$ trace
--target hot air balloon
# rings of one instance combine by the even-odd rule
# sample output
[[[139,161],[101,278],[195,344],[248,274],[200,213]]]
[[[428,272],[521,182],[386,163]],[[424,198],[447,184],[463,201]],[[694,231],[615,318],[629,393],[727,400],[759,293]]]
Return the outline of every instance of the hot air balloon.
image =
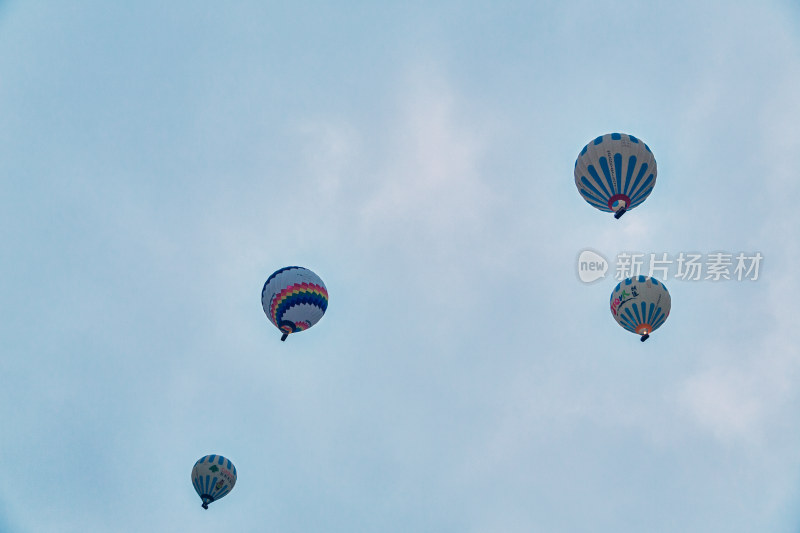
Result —
[[[641,341],[646,341],[650,334],[661,326],[666,320],[669,315],[671,307],[671,297],[665,285],[652,277],[640,275],[626,279],[617,285],[610,298],[610,309],[615,319],[622,327],[631,332],[641,335]]]
[[[289,334],[306,330],[318,322],[325,313],[328,303],[328,292],[322,280],[312,271],[302,267],[292,266],[278,269],[267,279],[262,290],[261,298],[263,310],[271,322],[283,333],[281,340],[285,341]]]
[[[656,182],[657,170],[655,159],[649,147],[639,139],[629,134],[611,133],[596,138],[582,149],[575,163],[574,174],[576,185],[581,195],[589,204],[602,211],[614,213],[615,218],[619,219],[625,212],[638,206],[649,196]]]
[[[220,455],[207,455],[198,460],[193,467],[191,477],[194,488],[202,500],[202,507],[207,510],[209,504],[227,495],[233,488],[237,479],[236,468],[230,460]]]

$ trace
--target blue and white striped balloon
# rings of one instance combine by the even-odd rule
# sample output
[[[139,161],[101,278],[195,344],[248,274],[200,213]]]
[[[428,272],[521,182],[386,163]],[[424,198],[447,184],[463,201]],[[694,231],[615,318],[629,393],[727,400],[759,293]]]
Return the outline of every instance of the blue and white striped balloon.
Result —
[[[202,500],[202,507],[207,510],[209,504],[227,495],[235,485],[237,478],[236,468],[230,460],[220,455],[207,455],[198,460],[193,467],[191,477],[193,486]]]
[[[649,147],[639,139],[629,134],[611,133],[596,138],[582,149],[575,163],[574,174],[576,185],[582,197],[592,206],[602,211],[615,213],[615,218],[620,218],[625,212],[638,206],[649,196],[656,182],[657,170],[656,161]]]
[[[617,323],[630,332],[641,335],[641,340],[645,341],[653,331],[657,330],[668,318],[671,308],[671,297],[666,287],[656,279],[648,276],[639,275],[624,280],[617,285],[612,293],[610,300],[610,309]]]

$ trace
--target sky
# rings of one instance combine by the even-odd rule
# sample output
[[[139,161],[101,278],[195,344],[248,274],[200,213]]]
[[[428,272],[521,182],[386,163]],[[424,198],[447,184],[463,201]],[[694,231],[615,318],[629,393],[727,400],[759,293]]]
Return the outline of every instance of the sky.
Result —
[[[17,533],[98,531],[487,532],[800,532],[800,349],[794,335],[800,254],[800,185],[800,6],[791,1],[737,2],[710,1],[372,2],[53,2],[0,0],[0,432],[0,531]],[[758,280],[664,280],[672,298],[672,315],[645,344],[615,324],[607,305],[620,252],[762,254]],[[647,201],[618,220],[584,203],[574,184],[573,165],[580,149],[596,136],[619,130],[647,141],[659,163],[657,184]],[[261,285],[272,272],[287,265],[305,265],[323,278],[331,297],[326,316],[312,328],[283,342],[260,308]],[[239,478],[232,493],[203,510],[190,482],[192,465],[206,454],[221,454],[235,462]],[[612,262],[607,277],[587,285],[578,278],[577,256],[589,248]]]

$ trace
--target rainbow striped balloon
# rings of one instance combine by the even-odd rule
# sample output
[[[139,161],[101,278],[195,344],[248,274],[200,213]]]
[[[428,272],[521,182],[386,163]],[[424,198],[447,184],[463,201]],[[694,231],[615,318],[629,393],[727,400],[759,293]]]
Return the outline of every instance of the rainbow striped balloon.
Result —
[[[285,340],[289,334],[305,330],[311,327],[320,320],[326,311],[328,304],[328,292],[323,282],[315,273],[308,269],[296,266],[280,268],[270,276],[265,283],[261,293],[262,308],[269,319],[283,334],[281,340]]]
[[[668,318],[671,308],[671,297],[665,285],[652,277],[640,275],[623,280],[617,285],[612,293],[610,300],[610,308],[613,315],[618,324],[630,332],[641,335],[641,340],[645,341],[653,331],[657,330]]]
[[[575,162],[574,175],[576,185],[583,198],[592,206],[602,211],[615,213],[615,218],[620,218],[625,212],[638,206],[649,196],[656,182],[657,168],[655,159],[649,147],[642,141],[631,135],[616,133],[610,133],[596,138],[583,148]]]
[[[231,461],[220,455],[207,455],[198,460],[193,467],[191,477],[194,488],[202,500],[202,507],[207,510],[209,504],[227,495],[235,485],[237,478],[237,470]]]

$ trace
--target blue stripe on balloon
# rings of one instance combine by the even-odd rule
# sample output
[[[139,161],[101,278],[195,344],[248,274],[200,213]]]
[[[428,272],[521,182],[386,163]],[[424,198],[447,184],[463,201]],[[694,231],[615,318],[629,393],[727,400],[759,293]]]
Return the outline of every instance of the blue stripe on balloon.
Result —
[[[661,307],[658,307],[655,314],[653,321],[653,327],[656,328],[660,326],[665,320],[666,316]]]
[[[589,189],[595,193],[597,197],[601,199],[606,198],[606,202],[609,197],[608,192],[602,193],[595,187],[593,183],[588,180],[585,176],[581,176],[581,182],[585,187]],[[593,168],[592,167],[592,171],[596,175]],[[599,180],[599,175],[597,179]]]
[[[636,327],[638,324],[638,320],[634,316],[631,311],[631,307],[625,308],[625,313],[623,316],[623,327],[631,331],[635,331]]]
[[[642,197],[641,197],[634,203],[633,201],[631,204],[632,208],[641,205],[649,196],[650,192],[652,192],[652,188],[647,194]]]
[[[588,145],[584,146],[579,155],[580,156],[581,156],[585,155],[588,150],[588,146],[590,145],[586,144]],[[576,161],[577,163],[577,160]]]
[[[610,211],[607,206],[607,202],[605,203],[599,198],[591,194],[584,189],[579,189],[580,194],[584,197],[584,199],[595,207],[601,209]]]
[[[632,197],[636,199],[635,201],[637,205],[643,202],[649,195],[652,191],[654,184],[654,175],[650,174],[646,181],[642,185],[641,189]]]
[[[655,311],[655,304],[651,302],[649,306],[646,323],[652,325],[652,323]]]
[[[620,140],[621,138],[621,134],[619,133],[612,133],[611,135],[611,139],[614,140]]]
[[[631,307],[635,316],[635,320],[636,324],[640,324],[642,323],[642,319],[640,315],[637,307],[634,302],[631,306]]]
[[[645,174],[649,165],[645,162],[643,162],[635,179],[628,189],[624,192],[627,196],[631,197],[633,196],[632,192],[637,189],[638,185]]]
[[[649,196],[650,192],[652,192],[652,188],[647,194],[642,197],[638,198],[636,202],[632,202],[632,207],[636,207],[642,204]]]
[[[603,190],[603,197],[610,198],[611,194],[609,192],[605,187],[603,181],[599,175],[596,169],[593,165],[588,165],[587,169],[597,185]]]
[[[632,176],[634,170],[637,162],[637,158],[634,154],[629,157],[627,170],[623,188],[620,190],[624,191],[628,191]]]
[[[616,170],[616,191],[622,191],[622,186],[621,182],[622,176],[621,177],[622,162],[622,156],[619,152],[614,155],[614,163]]]
[[[584,188],[580,188],[582,189],[579,189],[580,194],[588,201],[594,201],[599,203],[603,201],[597,196],[588,191]]]
[[[603,136],[600,136],[595,139],[594,139],[593,143],[594,145],[598,145],[602,143],[603,141]]]
[[[213,463],[214,459],[215,459],[216,455],[210,455],[206,457],[208,458],[209,463]]]
[[[649,196],[649,191],[648,194],[644,196],[639,198],[635,203],[632,202],[631,204],[632,208],[641,205]]]
[[[232,464],[230,460],[228,458],[227,463],[227,467],[229,470],[232,469]]]
[[[635,306],[636,305],[631,305],[625,310],[627,311],[627,315],[629,318],[630,322],[634,324],[637,324],[641,321],[638,317],[638,311]]]
[[[600,202],[592,201],[587,199],[587,202],[591,205],[597,209],[604,211],[611,212],[608,208],[601,203]]]
[[[603,204],[602,200],[594,196],[589,193],[584,189],[580,189],[581,194],[587,202],[594,207],[598,209],[610,212],[607,206],[607,202]]]
[[[599,162],[605,178],[607,184],[610,191],[609,198],[615,194],[616,192],[610,171],[608,159],[604,156],[599,158]]]
[[[301,268],[302,267],[294,266],[288,266],[280,269],[276,271],[271,275],[269,277],[265,283],[265,286],[273,279],[280,274],[288,270],[297,269]]]
[[[221,467],[226,459],[222,456],[219,456],[218,463]]]
[[[631,142],[635,143],[639,143],[639,140],[635,137],[632,135],[628,135]]]
[[[657,305],[653,314],[652,320],[651,324],[654,325],[654,329],[655,328],[655,324],[659,322],[659,321],[663,316],[663,312],[662,307]]]
[[[653,173],[650,173],[647,177],[637,188],[632,190],[631,198],[638,198],[644,193],[649,194],[650,189],[652,189],[652,185],[654,181],[655,177]]]
[[[280,303],[276,310],[276,314],[278,322],[282,321],[285,313],[290,309],[295,306],[303,304],[307,304],[315,306],[321,310],[324,313],[327,307],[327,300],[321,295],[309,293],[298,293],[288,297]]]

